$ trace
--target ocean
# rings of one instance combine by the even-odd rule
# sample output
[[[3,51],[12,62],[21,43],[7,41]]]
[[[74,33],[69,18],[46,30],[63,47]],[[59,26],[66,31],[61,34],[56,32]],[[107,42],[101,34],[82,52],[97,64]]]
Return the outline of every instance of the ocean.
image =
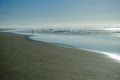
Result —
[[[103,53],[104,54],[109,55],[109,56],[118,60],[120,60],[120,28],[100,28],[96,29],[23,29],[9,30],[5,32],[9,32],[23,35],[28,35],[28,39],[32,40],[45,42],[52,43],[60,44],[71,47],[79,49],[83,49],[95,52]]]

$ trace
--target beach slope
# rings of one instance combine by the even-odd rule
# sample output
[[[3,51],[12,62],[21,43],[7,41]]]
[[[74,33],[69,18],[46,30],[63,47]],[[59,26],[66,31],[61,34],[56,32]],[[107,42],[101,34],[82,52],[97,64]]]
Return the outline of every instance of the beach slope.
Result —
[[[58,45],[41,42],[37,42],[28,40],[27,41],[26,36],[17,35],[15,34],[5,33],[1,32],[0,35],[0,80],[120,80],[120,62],[110,58],[107,56],[103,54],[95,53],[83,50],[75,49],[67,47],[60,46]]]

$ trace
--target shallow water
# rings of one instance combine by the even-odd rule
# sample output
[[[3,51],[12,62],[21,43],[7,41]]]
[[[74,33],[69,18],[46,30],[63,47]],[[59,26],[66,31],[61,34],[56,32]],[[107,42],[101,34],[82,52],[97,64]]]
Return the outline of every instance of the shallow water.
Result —
[[[36,34],[38,35],[30,36],[29,39],[30,39],[38,41],[48,42],[52,43],[56,43],[68,45],[73,46],[79,48],[83,48],[95,50],[108,52],[112,52],[119,53],[120,51],[120,40],[117,38],[112,37],[114,36],[91,36],[85,35],[87,36],[75,35],[68,35],[52,34]]]
[[[19,30],[7,31],[10,32],[15,33],[23,35],[32,35],[28,37],[29,39],[39,41],[47,42],[51,43],[55,43],[67,45],[77,48],[87,49],[88,50],[97,51],[108,55],[109,53],[111,54],[115,54],[114,57],[117,56],[119,56],[120,54],[120,32],[119,34],[118,29],[115,31],[116,30],[112,31],[113,32],[115,33],[112,33],[111,35],[111,31],[112,30],[107,30],[107,34],[104,30],[100,32],[99,33],[93,30],[90,32],[86,34],[85,30],[83,30],[83,32],[82,31],[82,30],[80,31],[83,33],[84,31],[84,34],[70,34],[72,33],[68,32],[67,34],[59,33],[43,32],[38,33],[38,32],[31,33],[31,31],[27,30],[29,31],[25,30]],[[119,59],[120,61],[120,56]]]

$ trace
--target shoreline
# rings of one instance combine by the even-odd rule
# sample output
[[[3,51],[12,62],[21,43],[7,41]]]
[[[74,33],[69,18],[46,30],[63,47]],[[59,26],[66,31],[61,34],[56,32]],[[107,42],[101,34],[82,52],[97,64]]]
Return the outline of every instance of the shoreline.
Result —
[[[30,36],[34,36],[32,35],[24,35],[25,37],[25,39],[36,42],[40,42],[44,43],[51,44],[64,47],[76,49],[87,51],[95,53],[103,54],[109,57],[110,58],[114,59],[115,60],[120,61],[120,55],[118,54],[108,52],[104,52],[96,50],[94,50],[83,48],[79,48],[74,46],[63,44],[57,43],[47,42],[34,40],[29,38]],[[19,35],[19,34],[18,33],[18,35]]]
[[[118,54],[113,53],[109,52],[105,52],[101,51],[88,49],[84,48],[81,48],[69,45],[57,43],[47,42],[34,40],[29,38],[31,36],[35,36],[31,34],[28,35],[16,33],[8,32],[4,32],[7,33],[13,34],[20,35],[24,36],[24,38],[30,41],[37,42],[50,44],[64,47],[76,49],[82,50],[95,53],[103,54],[108,57],[115,60],[120,61],[120,55]]]
[[[120,65],[117,61],[107,57],[102,54],[98,54],[93,52],[77,49],[66,47],[63,46],[50,43],[40,42],[36,42],[25,39],[25,36],[7,33],[0,33],[1,38],[0,41],[2,43],[0,49],[2,52],[0,55],[0,64],[4,67],[0,67],[1,72],[0,73],[1,80],[45,80],[108,80],[118,80],[120,79],[119,72],[120,74],[120,70],[119,69]]]
[[[31,41],[38,42],[48,43],[58,45],[72,48],[85,50],[86,52],[86,50],[92,52],[105,54],[106,55],[105,53],[107,53],[108,57],[110,53],[111,54],[116,54],[116,57],[118,53],[119,55],[119,52],[112,52],[103,50],[99,50],[98,48],[98,50],[92,49],[83,48],[70,45],[65,44],[63,43],[59,43],[51,42],[41,41],[28,38],[35,35],[31,34],[22,33],[24,34],[21,33],[18,33],[14,32],[16,33],[11,32],[7,32],[7,33],[18,34],[16,35],[21,35],[25,36],[25,38]],[[118,59],[117,58],[117,60],[118,60]]]

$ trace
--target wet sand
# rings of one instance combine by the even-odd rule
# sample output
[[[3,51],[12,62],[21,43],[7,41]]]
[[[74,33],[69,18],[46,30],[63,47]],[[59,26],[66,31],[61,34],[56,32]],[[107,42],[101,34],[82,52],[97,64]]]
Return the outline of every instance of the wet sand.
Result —
[[[120,80],[120,62],[109,57],[103,54],[91,52],[83,50],[73,49],[74,48],[65,47],[53,44],[41,42],[36,42],[28,40],[23,36],[14,34],[6,33],[0,33],[0,80]]]

